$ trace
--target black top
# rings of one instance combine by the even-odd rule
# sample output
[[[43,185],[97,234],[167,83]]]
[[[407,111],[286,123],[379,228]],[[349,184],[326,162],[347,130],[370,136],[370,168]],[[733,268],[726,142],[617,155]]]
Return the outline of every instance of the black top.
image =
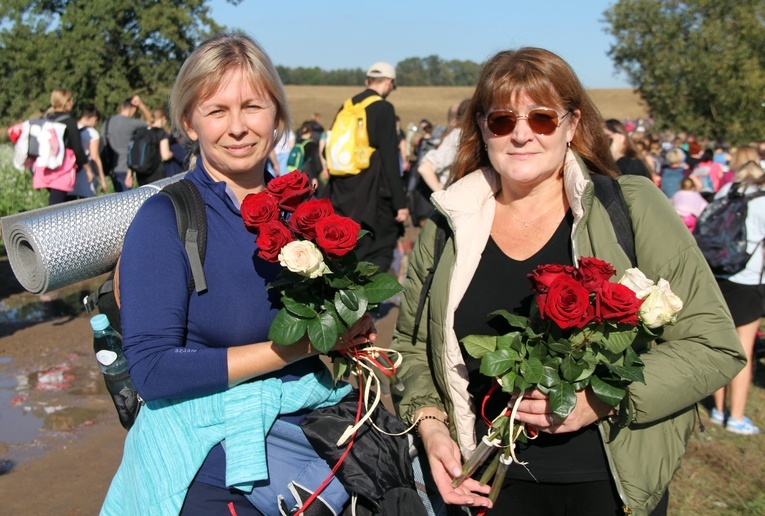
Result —
[[[650,178],[650,174],[649,171],[645,165],[640,159],[632,157],[623,156],[616,161],[616,164],[623,176],[624,175],[638,175]]]
[[[501,335],[512,330],[503,318],[486,316],[491,312],[501,309],[523,316],[529,316],[533,295],[527,276],[539,265],[556,263],[573,265],[570,238],[574,216],[569,211],[548,243],[532,257],[522,261],[515,260],[505,255],[491,237],[488,242],[474,276],[455,314],[454,328],[458,340],[472,334]],[[531,481],[569,483],[605,480],[609,478],[606,458],[596,425],[591,425],[576,432],[554,435],[543,433],[527,444],[517,442],[516,455],[519,460],[528,462],[527,466],[533,477],[521,466],[512,463],[506,477]],[[469,377],[469,390],[478,414],[476,420],[476,435],[478,439],[487,434],[487,428],[480,414],[480,407],[494,380],[480,373],[480,360],[473,358],[462,349]],[[510,396],[497,389],[486,404],[485,417],[491,421],[505,409]]]

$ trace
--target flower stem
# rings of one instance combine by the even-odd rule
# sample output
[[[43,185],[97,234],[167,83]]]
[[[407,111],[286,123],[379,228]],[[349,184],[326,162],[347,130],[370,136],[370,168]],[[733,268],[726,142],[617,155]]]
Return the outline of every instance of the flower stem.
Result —
[[[498,466],[492,483],[492,487],[488,498],[494,503],[504,482],[507,470],[510,464],[512,464],[513,460],[509,452],[513,448],[511,447],[503,454],[498,454]]]
[[[500,445],[499,432],[495,431],[489,435],[483,437],[473,453],[463,466],[461,475],[456,478],[452,481],[452,487],[456,487],[461,484],[464,480],[470,477]]]
[[[480,485],[485,485],[489,482],[496,472],[498,467],[501,453],[496,453],[491,462],[484,472],[479,481]]]

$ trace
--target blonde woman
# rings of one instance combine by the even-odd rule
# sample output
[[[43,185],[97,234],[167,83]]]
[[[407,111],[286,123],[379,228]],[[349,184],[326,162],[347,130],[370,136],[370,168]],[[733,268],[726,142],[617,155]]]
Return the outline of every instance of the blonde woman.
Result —
[[[728,305],[740,340],[747,357],[747,366],[725,387],[714,393],[715,406],[710,413],[710,418],[713,423],[723,425],[729,431],[744,435],[755,435],[760,433],[760,429],[745,414],[745,408],[752,376],[752,367],[754,346],[765,304],[765,285],[763,281],[763,242],[765,238],[765,196],[749,199],[746,219],[747,239],[747,252],[752,252],[751,257],[743,270],[732,275],[718,277],[717,281]],[[759,157],[754,147],[745,146],[738,149],[734,155],[733,163],[736,174],[734,182],[724,185],[716,195],[716,199],[725,198],[733,187],[748,195],[765,190],[765,175],[759,163]]]

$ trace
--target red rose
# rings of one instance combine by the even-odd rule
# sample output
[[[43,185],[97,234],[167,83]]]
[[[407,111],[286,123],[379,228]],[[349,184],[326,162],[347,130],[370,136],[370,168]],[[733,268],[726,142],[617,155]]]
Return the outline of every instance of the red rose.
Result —
[[[599,259],[592,257],[584,257],[579,260],[579,267],[576,272],[575,276],[589,292],[594,292],[600,288],[604,283],[608,283],[609,278],[615,275],[616,271],[611,264]]]
[[[546,292],[554,281],[561,277],[566,277],[573,278],[576,270],[572,267],[567,265],[555,264],[540,265],[530,274],[527,275],[532,285],[532,289],[538,292]]]
[[[289,225],[296,233],[309,240],[315,239],[316,235],[316,223],[320,220],[334,214],[334,210],[329,199],[321,199],[317,200],[313,199],[301,204],[292,215],[290,219]]]
[[[596,294],[596,317],[600,320],[615,323],[621,323],[634,326],[638,324],[638,313],[643,301],[637,298],[634,292],[629,288],[619,283],[605,282]]]
[[[361,228],[359,224],[347,217],[340,216],[335,213],[318,221],[315,227],[316,233],[316,243],[329,257],[334,258],[341,257],[354,249],[356,245],[359,232]]]
[[[241,213],[246,229],[252,233],[257,234],[259,227],[268,222],[277,220],[279,216],[279,212],[278,199],[267,192],[263,191],[255,194],[248,194],[241,203]]]
[[[276,221],[270,221],[260,226],[258,235],[255,242],[259,249],[258,256],[263,259],[270,262],[278,262],[278,256],[283,246],[295,239],[289,229],[280,222]]]
[[[273,179],[267,184],[267,190],[279,200],[279,208],[288,212],[294,212],[298,205],[308,198],[312,194],[313,190],[309,184],[308,176],[297,170]]]
[[[562,329],[574,327],[581,328],[593,320],[595,316],[594,309],[589,300],[589,293],[576,279],[562,275],[549,285],[546,293],[538,294],[537,299],[541,318],[551,320]]]

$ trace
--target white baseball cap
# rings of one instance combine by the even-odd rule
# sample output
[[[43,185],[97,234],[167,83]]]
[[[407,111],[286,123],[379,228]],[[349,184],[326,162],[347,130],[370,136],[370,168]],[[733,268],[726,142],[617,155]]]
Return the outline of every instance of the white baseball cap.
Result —
[[[389,78],[395,80],[396,78],[396,71],[394,67],[390,64],[386,62],[377,62],[371,65],[367,71],[366,76],[373,78]]]

